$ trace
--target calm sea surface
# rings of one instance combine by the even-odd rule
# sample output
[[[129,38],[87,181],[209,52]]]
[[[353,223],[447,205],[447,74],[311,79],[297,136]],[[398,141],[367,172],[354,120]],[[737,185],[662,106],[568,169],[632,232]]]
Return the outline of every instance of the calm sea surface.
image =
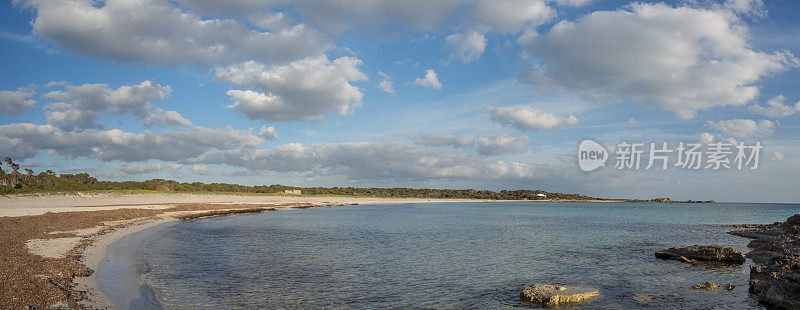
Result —
[[[153,292],[148,305],[167,309],[296,308],[491,308],[534,307],[520,301],[518,295],[524,286],[538,283],[597,286],[602,296],[574,309],[619,309],[642,308],[675,309],[737,309],[760,308],[755,300],[747,295],[748,265],[727,267],[698,266],[654,258],[653,251],[678,245],[719,244],[745,251],[749,240],[727,234],[722,224],[782,221],[800,211],[798,204],[743,204],[521,203],[449,203],[349,206],[268,212],[177,223],[148,238],[136,255],[140,278]],[[734,291],[705,292],[688,289],[691,285],[707,281],[736,284]]]

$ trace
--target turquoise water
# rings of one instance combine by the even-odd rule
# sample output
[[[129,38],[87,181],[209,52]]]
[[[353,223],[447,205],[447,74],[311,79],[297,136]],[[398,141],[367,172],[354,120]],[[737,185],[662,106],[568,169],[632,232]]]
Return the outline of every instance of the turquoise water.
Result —
[[[602,295],[586,304],[573,307],[580,309],[668,308],[673,309],[737,309],[760,308],[747,292],[749,266],[711,267],[655,259],[654,251],[672,246],[716,243],[745,251],[749,240],[726,234],[729,229],[718,224],[763,223],[783,220],[800,211],[798,204],[733,204],[535,203],[435,203],[427,204],[345,206],[268,212],[177,223],[148,238],[138,252],[137,259],[141,279],[153,293],[151,305],[171,309],[201,308],[216,309],[247,308],[493,308],[534,307],[520,301],[518,295],[524,286],[538,283],[597,286]],[[688,289],[693,284],[707,281],[736,284],[734,291],[705,292]]]

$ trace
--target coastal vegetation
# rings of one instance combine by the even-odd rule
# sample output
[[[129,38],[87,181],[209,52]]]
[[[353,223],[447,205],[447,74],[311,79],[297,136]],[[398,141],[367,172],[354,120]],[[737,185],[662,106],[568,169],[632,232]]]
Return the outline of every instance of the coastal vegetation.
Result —
[[[154,179],[143,181],[101,181],[87,173],[57,175],[52,170],[36,173],[29,168],[20,173],[20,165],[5,157],[5,166],[0,166],[0,195],[13,194],[64,192],[113,191],[208,193],[276,194],[291,193],[298,190],[302,195],[323,196],[385,197],[394,198],[436,198],[459,199],[514,200],[600,200],[602,199],[578,194],[553,193],[540,190],[503,190],[499,191],[466,189],[385,188],[326,187],[296,187],[277,184],[250,186],[222,183],[183,182],[161,179]]]

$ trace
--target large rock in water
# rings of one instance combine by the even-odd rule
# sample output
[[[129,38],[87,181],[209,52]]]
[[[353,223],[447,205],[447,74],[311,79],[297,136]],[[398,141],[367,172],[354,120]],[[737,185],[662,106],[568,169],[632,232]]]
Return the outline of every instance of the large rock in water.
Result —
[[[524,300],[532,303],[536,303],[550,307],[584,302],[593,297],[599,295],[599,290],[589,287],[567,286],[561,286],[542,284],[537,284],[526,288],[521,292],[520,297]]]
[[[757,295],[759,302],[787,309],[800,309],[800,214],[796,214],[785,221],[764,225],[751,229],[732,231],[731,234],[755,239],[747,246],[754,249],[746,255],[760,266],[751,266],[750,279],[750,293]]]
[[[788,309],[800,309],[800,255],[782,255],[772,259],[766,265],[758,266],[752,266],[750,273],[750,292],[757,295],[760,302]]]
[[[672,259],[686,262],[705,261],[741,264],[745,262],[745,256],[739,251],[732,248],[728,248],[718,245],[693,245],[688,247],[684,246],[675,247],[655,252],[655,257],[663,259]]]

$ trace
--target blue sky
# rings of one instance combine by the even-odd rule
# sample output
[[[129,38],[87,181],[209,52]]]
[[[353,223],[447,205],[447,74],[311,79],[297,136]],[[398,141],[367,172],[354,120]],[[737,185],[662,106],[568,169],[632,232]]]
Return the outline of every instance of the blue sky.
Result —
[[[13,0],[0,8],[0,115],[0,152],[37,171],[49,169],[63,173],[89,172],[105,180],[139,180],[161,178],[190,181],[317,186],[392,186],[496,189],[530,188],[611,197],[709,199],[724,201],[800,202],[800,148],[798,144],[800,109],[800,41],[799,4],[794,1],[749,0],[642,2],[587,0],[545,0],[339,1],[275,0],[255,1],[149,0],[97,1],[79,0]],[[763,144],[758,169],[688,170],[678,168],[626,170],[612,168],[621,141],[648,143]],[[604,168],[587,173],[577,166],[577,143],[589,137],[607,146],[611,157]]]

